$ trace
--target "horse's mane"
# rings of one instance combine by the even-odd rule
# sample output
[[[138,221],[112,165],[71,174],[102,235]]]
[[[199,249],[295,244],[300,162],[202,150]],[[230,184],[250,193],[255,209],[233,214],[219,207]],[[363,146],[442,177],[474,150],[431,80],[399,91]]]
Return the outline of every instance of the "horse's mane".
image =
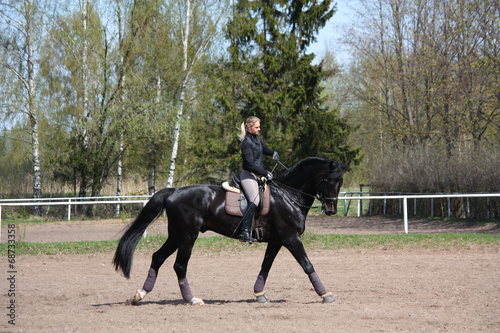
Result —
[[[301,174],[304,170],[312,166],[325,164],[329,165],[333,161],[328,158],[313,157],[309,157],[300,161],[291,167],[286,171],[275,179],[281,182],[286,182],[287,179],[292,178],[296,176]]]

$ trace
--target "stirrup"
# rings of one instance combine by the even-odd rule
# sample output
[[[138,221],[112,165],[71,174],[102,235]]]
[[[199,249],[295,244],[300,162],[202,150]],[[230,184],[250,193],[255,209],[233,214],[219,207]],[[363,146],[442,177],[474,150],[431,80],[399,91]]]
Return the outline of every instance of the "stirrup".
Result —
[[[243,230],[240,234],[239,237],[239,241],[242,242],[249,242],[251,244],[253,242],[257,241],[257,239],[254,239],[247,230]]]

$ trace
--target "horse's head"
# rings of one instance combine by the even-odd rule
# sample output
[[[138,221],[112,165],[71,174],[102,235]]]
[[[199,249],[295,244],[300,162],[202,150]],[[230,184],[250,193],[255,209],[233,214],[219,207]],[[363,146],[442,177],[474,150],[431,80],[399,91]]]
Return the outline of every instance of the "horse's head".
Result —
[[[342,164],[331,160],[328,172],[323,176],[318,185],[318,190],[319,198],[321,202],[322,206],[322,212],[327,215],[335,215],[337,211],[338,194],[343,183],[344,170],[349,166],[350,162]]]

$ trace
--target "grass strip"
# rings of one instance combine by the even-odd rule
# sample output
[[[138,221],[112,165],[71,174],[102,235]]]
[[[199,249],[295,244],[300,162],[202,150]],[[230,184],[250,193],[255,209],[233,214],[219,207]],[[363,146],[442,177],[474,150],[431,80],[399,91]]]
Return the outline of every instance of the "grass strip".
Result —
[[[305,247],[317,250],[329,250],[344,249],[363,250],[361,249],[372,250],[378,249],[387,250],[397,250],[401,249],[408,250],[419,250],[423,249],[442,250],[466,250],[474,247],[481,246],[500,247],[500,235],[469,233],[418,234],[396,235],[340,235],[336,234],[322,235],[311,233],[306,233],[301,237]]]
[[[467,233],[461,234],[454,233],[436,234],[381,235],[340,235],[334,234],[322,235],[311,233],[306,233],[301,237],[307,251],[322,250],[423,250],[434,250],[438,251],[457,250],[468,250],[472,248],[485,247],[500,248],[500,235]],[[118,241],[95,241],[61,242],[41,243],[21,242],[15,243],[15,255],[41,255],[111,253],[115,251]],[[199,238],[195,244],[195,251],[210,253],[231,252],[237,253],[247,251],[263,250],[267,244],[256,243],[249,245],[227,237],[218,236],[216,237]],[[159,249],[166,239],[164,235],[145,236],[138,244],[137,251],[143,251],[151,253]],[[0,253],[4,258],[8,253],[8,244],[2,243],[0,247]]]

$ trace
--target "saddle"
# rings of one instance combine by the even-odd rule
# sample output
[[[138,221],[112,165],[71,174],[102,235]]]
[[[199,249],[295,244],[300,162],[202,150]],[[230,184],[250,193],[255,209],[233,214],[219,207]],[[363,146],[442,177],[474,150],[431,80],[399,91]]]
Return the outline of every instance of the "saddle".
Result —
[[[232,176],[232,180],[229,182],[227,181],[222,184],[222,188],[226,191],[225,200],[225,210],[228,214],[242,217],[247,208],[248,204],[247,200],[242,190],[240,185],[240,181],[237,177],[233,171]],[[266,216],[269,211],[270,205],[270,187],[263,183],[259,183],[259,191],[260,203],[258,208],[260,209],[260,216]]]

